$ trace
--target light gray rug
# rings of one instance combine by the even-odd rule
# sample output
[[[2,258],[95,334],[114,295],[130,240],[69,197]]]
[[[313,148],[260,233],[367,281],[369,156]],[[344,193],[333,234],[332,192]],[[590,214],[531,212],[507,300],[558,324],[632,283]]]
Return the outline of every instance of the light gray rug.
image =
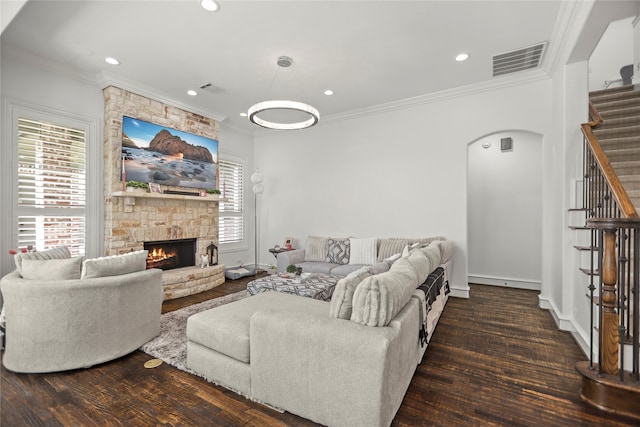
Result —
[[[140,350],[156,358],[160,359],[164,362],[186,372],[192,372],[186,366],[186,353],[187,341],[186,334],[187,318],[192,315],[202,311],[245,298],[247,294],[246,290],[222,297],[213,299],[189,306],[181,309],[166,313],[161,316],[161,328],[160,333],[157,337],[143,345]]]

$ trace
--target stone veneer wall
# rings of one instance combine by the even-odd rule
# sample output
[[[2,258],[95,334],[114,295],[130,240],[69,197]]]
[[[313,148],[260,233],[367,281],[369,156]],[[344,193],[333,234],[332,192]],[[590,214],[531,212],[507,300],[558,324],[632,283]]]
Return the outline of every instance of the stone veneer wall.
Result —
[[[113,86],[103,89],[105,101],[104,156],[105,248],[106,255],[122,254],[134,250],[142,250],[144,241],[196,238],[197,264],[200,256],[206,254],[206,248],[212,241],[218,246],[218,202],[208,198],[199,199],[174,197],[160,195],[156,198],[142,197],[138,198],[113,196],[122,190],[121,174],[122,166],[121,144],[122,134],[122,120],[124,115],[187,132],[218,140],[219,123],[215,120],[182,110]],[[201,269],[196,267],[183,269],[179,272],[165,272],[163,280],[166,298],[171,299],[203,291],[224,283],[224,266],[220,265]],[[166,187],[172,189],[180,189],[175,187]]]

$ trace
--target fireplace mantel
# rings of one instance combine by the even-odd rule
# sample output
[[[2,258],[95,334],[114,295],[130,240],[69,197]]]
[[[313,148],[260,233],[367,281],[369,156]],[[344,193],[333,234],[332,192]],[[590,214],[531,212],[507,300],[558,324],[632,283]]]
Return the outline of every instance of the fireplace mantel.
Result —
[[[170,199],[185,200],[190,200],[204,202],[213,202],[226,201],[226,199],[222,198],[218,195],[214,194],[209,194],[206,196],[196,196],[177,194],[172,194],[137,191],[116,191],[111,194],[114,197],[148,198]]]

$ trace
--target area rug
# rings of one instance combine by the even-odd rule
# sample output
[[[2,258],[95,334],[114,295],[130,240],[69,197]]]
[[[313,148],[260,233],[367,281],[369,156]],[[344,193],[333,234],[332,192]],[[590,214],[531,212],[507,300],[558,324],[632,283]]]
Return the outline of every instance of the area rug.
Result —
[[[186,366],[187,341],[186,332],[187,321],[188,317],[199,312],[203,311],[235,301],[245,298],[247,295],[247,291],[241,291],[236,293],[195,304],[181,309],[166,313],[161,316],[161,328],[160,333],[157,337],[143,345],[140,350],[149,355],[162,360],[164,362],[186,372],[192,372]]]

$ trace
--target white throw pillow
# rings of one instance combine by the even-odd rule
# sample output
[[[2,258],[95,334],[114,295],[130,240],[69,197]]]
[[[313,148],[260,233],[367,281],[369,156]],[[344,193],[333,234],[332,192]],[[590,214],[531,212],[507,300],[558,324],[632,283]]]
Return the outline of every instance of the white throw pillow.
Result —
[[[370,238],[350,238],[350,251],[349,264],[364,265],[372,265],[376,263],[377,257],[377,240],[374,236]]]
[[[15,263],[17,272],[22,276],[22,261],[27,259],[34,260],[64,259],[68,259],[72,257],[67,246],[60,246],[47,250],[38,252],[18,253],[14,256]]]
[[[65,280],[80,279],[81,273],[82,258],[79,257],[64,259],[50,259],[46,260],[22,259],[22,278],[30,280]]]
[[[349,320],[351,318],[353,303],[352,301],[355,290],[360,282],[371,275],[367,267],[364,267],[351,273],[338,281],[334,289],[330,305],[329,317]]]
[[[417,286],[417,280],[413,272],[413,278],[408,278],[412,274],[405,274],[397,269],[394,272],[393,267],[402,262],[399,260],[388,272],[367,277],[357,286],[352,299],[352,314],[350,320],[356,323],[368,326],[387,326],[406,304],[410,299],[413,292]]]
[[[391,265],[396,261],[402,257],[402,255],[400,252],[389,257],[384,259],[384,261],[389,263]]]
[[[146,269],[146,262],[148,254],[148,250],[142,250],[119,255],[111,256],[85,260],[82,265],[81,279],[121,275],[144,270]]]

